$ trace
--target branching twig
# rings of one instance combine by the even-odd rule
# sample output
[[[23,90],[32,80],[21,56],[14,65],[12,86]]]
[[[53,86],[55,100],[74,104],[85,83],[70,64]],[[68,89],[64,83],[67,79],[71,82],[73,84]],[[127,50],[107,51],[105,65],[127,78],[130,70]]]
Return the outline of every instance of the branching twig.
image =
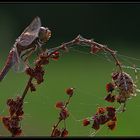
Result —
[[[65,136],[64,131],[68,133],[68,131],[66,129],[66,122],[65,122],[67,118],[69,115],[67,108],[67,107],[70,102],[70,100],[73,94],[74,90],[74,88],[68,88],[66,91],[66,92],[69,96],[69,97],[65,103],[64,105],[62,102],[58,102],[56,103],[56,107],[60,109],[59,119],[57,123],[53,126],[53,129],[51,133],[51,137],[58,137],[59,136],[64,137]],[[62,132],[59,130],[57,130],[57,128],[62,120],[63,122],[64,120],[64,130]],[[56,133],[56,130],[60,132],[58,133]]]
[[[8,104],[10,108],[10,117],[3,117],[3,122],[5,126],[6,126],[13,136],[20,135],[21,133],[21,128],[19,131],[18,123],[20,120],[20,116],[24,115],[22,110],[25,97],[26,97],[29,90],[32,92],[36,90],[36,88],[32,81],[34,79],[36,80],[38,85],[44,81],[43,77],[45,72],[43,69],[43,66],[48,64],[51,58],[58,59],[60,50],[64,50],[66,51],[72,47],[76,47],[76,45],[85,46],[85,45],[90,47],[91,49],[91,53],[96,53],[100,51],[104,51],[109,53],[112,57],[114,60],[115,64],[119,69],[116,74],[114,72],[112,78],[121,78],[121,82],[126,84],[124,88],[130,90],[128,91],[123,92],[121,93],[120,91],[120,99],[116,99],[121,103],[125,103],[126,99],[129,97],[128,95],[133,93],[130,88],[128,84],[128,82],[133,84],[132,81],[131,77],[130,77],[125,73],[123,72],[122,67],[120,62],[116,56],[116,51],[113,50],[109,48],[105,45],[100,44],[90,39],[86,39],[79,35],[74,39],[71,41],[64,43],[58,47],[53,48],[44,50],[42,53],[41,51],[39,55],[36,59],[34,68],[28,67],[25,72],[28,76],[29,74],[29,79],[23,92],[21,97],[14,101],[11,98],[8,103]],[[57,136],[58,134],[56,135],[55,132],[61,121],[64,120],[64,122],[69,115],[67,109],[67,107],[70,102],[71,96],[72,96],[70,91],[66,91],[69,96],[68,100],[67,100],[63,106],[59,106],[60,110],[60,114],[58,122],[54,126],[50,136]],[[106,100],[110,102],[114,102],[115,98],[115,96],[111,96],[110,93],[106,98]],[[10,121],[16,118],[17,117],[16,120],[17,122],[16,127],[11,127],[11,121],[9,124],[9,119]],[[96,129],[99,129],[99,125],[100,123],[96,120],[95,124],[92,126]],[[105,120],[102,120],[103,125],[104,124],[110,120],[109,116],[105,116]],[[85,126],[90,123],[88,119],[84,120],[84,124]],[[110,125],[110,121],[108,126],[110,127],[115,126],[114,122],[112,121]],[[108,91],[110,92],[111,91],[113,86],[109,85],[110,86]],[[14,107],[11,101],[15,102],[16,104]],[[119,87],[120,85],[119,84],[117,85],[115,80],[116,87],[121,88]],[[67,133],[69,133],[67,132],[66,128],[62,131]],[[114,115],[111,119],[115,119],[113,117],[116,115],[112,114]],[[113,107],[113,114],[115,109]],[[118,74],[120,76],[115,76]],[[60,135],[66,135],[64,134],[60,133],[62,134]],[[129,81],[125,81],[128,80],[129,78]]]

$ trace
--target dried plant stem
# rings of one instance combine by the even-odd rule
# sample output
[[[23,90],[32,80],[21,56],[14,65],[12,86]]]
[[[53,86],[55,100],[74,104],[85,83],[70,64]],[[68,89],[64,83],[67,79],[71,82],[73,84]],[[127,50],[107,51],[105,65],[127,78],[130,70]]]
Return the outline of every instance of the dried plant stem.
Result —
[[[65,104],[64,108],[66,108],[70,102],[71,96],[69,96],[69,97]]]
[[[64,120],[64,125],[66,128],[65,119],[59,118],[58,122],[53,126],[53,129],[51,133],[51,137],[55,136],[54,135],[54,133],[56,129],[59,125],[62,120]],[[67,107],[70,102],[71,97],[70,95],[67,101],[66,101],[63,109],[67,108]]]
[[[30,87],[30,84],[33,78],[31,77],[30,77],[24,91],[22,95],[21,99],[22,103],[24,99],[27,94]],[[18,106],[15,112],[11,117],[14,116],[14,115],[18,110],[20,106],[20,104],[21,102],[19,102]]]
[[[53,129],[51,133],[51,137],[53,137],[55,131],[58,126],[62,120],[63,119],[59,119],[59,120],[56,125],[53,126]]]
[[[101,50],[109,52],[113,58],[116,64],[116,66],[118,66],[120,70],[120,72],[122,72],[122,68],[120,62],[116,56],[116,51],[113,50],[109,48],[105,45],[100,44],[94,41],[89,39],[89,40],[85,38],[84,38],[80,35],[79,34],[76,38],[71,41],[64,43],[60,46],[52,49],[55,49],[48,55],[48,59],[54,52],[58,51],[63,48],[66,47],[68,48],[75,45],[81,45],[82,47],[82,45],[86,46],[84,45],[89,46],[93,46],[95,45],[101,49]]]
[[[31,82],[33,78],[34,77],[30,77],[24,91],[22,95],[22,98],[20,99],[24,100],[25,96],[26,96],[28,91],[30,87]]]

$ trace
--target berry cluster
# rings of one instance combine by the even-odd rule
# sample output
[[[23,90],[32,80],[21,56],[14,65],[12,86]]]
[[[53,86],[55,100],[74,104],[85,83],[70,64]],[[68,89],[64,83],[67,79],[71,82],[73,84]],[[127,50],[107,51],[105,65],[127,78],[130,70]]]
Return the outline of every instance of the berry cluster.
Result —
[[[115,89],[116,88],[114,84],[112,83],[108,83],[106,86],[106,90],[108,93],[106,97],[104,98],[107,102],[111,102],[112,103],[116,101],[120,104],[122,104],[123,102],[124,105],[121,111],[123,111],[123,113],[126,109],[125,106],[126,98],[124,98],[124,96],[120,94],[116,95],[116,92],[113,92]]]
[[[88,126],[86,125],[92,124],[92,128],[96,130],[99,130],[100,129],[100,125],[107,124],[108,128],[112,130],[115,128],[117,119],[116,118],[116,111],[114,107],[110,106],[106,107],[99,107],[97,110],[96,114],[93,116],[92,117],[83,119],[83,126]]]
[[[135,86],[133,80],[130,75],[124,72],[114,72],[112,75],[112,82],[106,84],[106,90],[108,94],[107,95],[104,99],[108,102],[110,102],[112,103],[116,101],[121,104],[123,104],[123,108],[121,110],[123,112],[125,111],[126,101],[131,96],[135,96]],[[100,125],[107,124],[108,128],[111,130],[113,130],[115,128],[117,119],[116,116],[116,114],[118,110],[120,111],[120,108],[118,109],[113,108],[115,107],[109,106],[107,107],[102,107],[98,108],[97,112],[96,113],[93,117],[87,118],[86,117],[83,121],[83,126],[86,126],[92,123],[92,128],[96,130],[96,131],[100,129]],[[117,95],[115,94],[118,93]],[[118,90],[115,90],[116,89]]]
[[[53,52],[50,56],[49,54],[44,52],[40,54],[35,62],[35,66],[34,68],[28,67],[27,66],[25,73],[26,71],[27,76],[28,74],[33,80],[33,78],[36,79],[37,83],[37,84],[41,84],[44,80],[43,77],[45,73],[45,71],[43,69],[43,65],[45,65],[49,64],[49,58],[52,58],[54,60],[58,60],[59,56],[59,52],[57,51],[55,52]],[[36,91],[35,83],[34,85],[31,81],[29,84],[30,90],[31,92]]]
[[[126,109],[126,101],[132,97],[138,95],[136,94],[137,92],[137,86],[130,75],[122,70],[121,68],[120,71],[116,71],[111,74],[112,80],[112,82],[107,84],[106,87],[107,92],[109,93],[105,98],[105,100],[109,102],[113,102],[116,101],[122,105],[123,105],[123,107],[120,111],[124,112]],[[115,91],[115,95],[114,93],[113,91]],[[115,89],[117,90],[114,90]]]
[[[16,136],[21,135],[22,131],[20,126],[20,122],[22,119],[23,113],[24,115],[23,108],[23,102],[22,98],[18,96],[16,99],[17,100],[9,99],[7,100],[7,104],[9,107],[9,116],[6,116],[2,117],[2,121],[5,127],[12,135],[12,136]]]
[[[57,123],[54,125],[51,133],[51,137],[64,137],[68,136],[68,130],[66,128],[66,124],[65,120],[69,117],[69,112],[67,107],[70,102],[70,100],[74,92],[74,88],[67,88],[65,92],[66,92],[66,93],[69,97],[67,101],[65,102],[60,101],[56,102],[55,107],[59,109],[60,111],[59,115],[59,119]],[[62,120],[63,120],[65,124],[64,128],[58,128],[59,125]]]
[[[38,84],[42,83],[44,81],[43,77],[44,75],[44,71],[42,67],[43,66],[36,66],[36,67],[32,69],[33,68],[28,67],[27,69],[26,67],[26,74],[30,75],[31,77],[36,79],[37,83]],[[32,86],[31,85],[31,87],[32,87]]]
[[[67,128],[60,129],[56,128],[53,133],[53,136],[51,137],[64,137],[68,136],[68,130],[65,129]]]

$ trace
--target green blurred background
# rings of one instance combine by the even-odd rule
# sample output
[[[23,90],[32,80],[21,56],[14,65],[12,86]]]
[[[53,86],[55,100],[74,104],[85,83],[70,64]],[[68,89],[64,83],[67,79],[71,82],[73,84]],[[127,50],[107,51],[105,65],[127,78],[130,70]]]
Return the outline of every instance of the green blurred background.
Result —
[[[117,51],[121,54],[137,58],[140,58],[139,54],[140,48],[139,49],[140,43],[140,4],[94,4],[96,3],[88,4],[84,3],[84,4],[77,3],[69,4],[56,3],[52,4],[46,3],[39,3],[17,4],[18,3],[4,4],[0,3],[0,65],[1,69],[3,66],[9,51],[13,45],[16,39],[28,24],[32,21],[34,17],[39,16],[42,22],[42,26],[47,26],[52,32],[52,36],[48,43],[45,47],[55,47],[59,45],[63,42],[69,41],[75,38],[79,34],[86,38],[91,38],[100,43],[105,44],[109,47]],[[91,132],[90,127],[83,127],[82,122],[77,120],[94,115],[97,106],[112,105],[104,101],[104,98],[106,94],[105,87],[106,83],[110,82],[111,78],[110,74],[113,70],[114,64],[103,59],[104,57],[89,55],[72,51],[67,54],[63,54],[58,62],[52,61],[46,68],[45,82],[37,87],[37,91],[34,93],[30,93],[26,96],[24,109],[25,113],[24,118],[21,124],[23,129],[24,136],[50,136],[51,128],[57,120],[59,111],[54,107],[56,101],[68,99],[64,91],[68,87],[75,87],[75,94],[72,98],[69,108],[71,114],[67,121],[67,126],[70,136],[89,136]],[[113,132],[104,127],[96,136],[140,136],[140,109],[140,96],[138,95],[127,102],[127,112],[118,115],[117,127]],[[0,84],[0,107],[1,115],[8,115],[7,111],[6,100],[17,95],[21,95],[28,77],[23,73],[14,73],[11,69],[10,71],[4,80]],[[0,126],[0,135],[5,136],[10,136],[9,132],[3,128],[2,123]],[[131,64],[136,63],[140,66],[140,61],[132,61],[131,59],[127,59],[127,66],[131,61]],[[129,70],[130,74],[134,77],[134,71]]]

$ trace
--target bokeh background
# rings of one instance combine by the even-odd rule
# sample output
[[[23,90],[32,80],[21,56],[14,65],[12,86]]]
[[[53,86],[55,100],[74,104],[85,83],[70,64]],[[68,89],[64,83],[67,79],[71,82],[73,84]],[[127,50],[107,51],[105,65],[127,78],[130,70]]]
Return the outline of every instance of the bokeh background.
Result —
[[[13,46],[15,40],[29,23],[33,20],[34,17],[39,16],[41,19],[43,26],[47,26],[52,32],[52,36],[47,45],[43,46],[49,48],[58,46],[62,43],[74,39],[79,34],[86,38],[91,38],[100,43],[108,45],[108,47],[118,51],[118,53],[135,58],[140,58],[139,52],[140,50],[140,4],[124,4],[111,4],[103,3],[99,4],[95,3],[90,4],[82,3],[69,4],[57,3],[50,4],[48,3],[26,3],[20,4],[14,3],[4,4],[0,3],[0,68],[2,68],[7,57],[9,51]],[[75,87],[75,93],[69,106],[70,116],[67,121],[67,127],[70,136],[89,136],[93,130],[89,127],[83,127],[82,122],[77,120],[94,115],[97,107],[98,106],[112,105],[104,101],[104,98],[106,94],[105,86],[111,79],[110,75],[114,67],[114,64],[103,57],[82,53],[73,50],[66,54],[63,54],[57,62],[53,61],[45,68],[47,72],[45,76],[45,81],[37,87],[37,91],[34,93],[30,93],[26,96],[24,109],[25,113],[24,118],[21,124],[23,129],[23,135],[28,136],[49,136],[53,125],[57,122],[59,112],[55,107],[55,102],[67,99],[65,91],[66,87]],[[140,136],[140,103],[140,94],[128,101],[126,112],[118,114],[117,126],[115,130],[111,131],[104,127],[97,134],[97,136]],[[8,115],[6,101],[9,98],[16,97],[16,95],[21,95],[28,77],[23,73],[14,73],[11,69],[0,85],[0,110],[1,115]],[[138,60],[130,59],[126,58],[125,65],[131,65],[135,62],[139,67],[140,61]],[[10,136],[10,135],[1,123],[0,128],[0,135],[5,136]],[[134,71],[129,70],[130,74],[135,78]],[[35,58],[32,55],[31,61]]]

